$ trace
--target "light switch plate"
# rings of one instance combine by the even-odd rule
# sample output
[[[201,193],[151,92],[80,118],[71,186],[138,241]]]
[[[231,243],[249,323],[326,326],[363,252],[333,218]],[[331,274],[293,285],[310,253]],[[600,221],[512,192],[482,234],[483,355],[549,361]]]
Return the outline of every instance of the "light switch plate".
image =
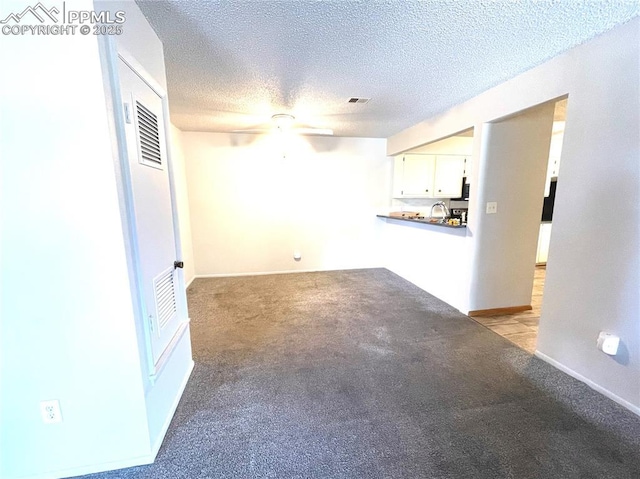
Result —
[[[487,202],[486,205],[486,214],[493,214],[497,213],[497,202]]]

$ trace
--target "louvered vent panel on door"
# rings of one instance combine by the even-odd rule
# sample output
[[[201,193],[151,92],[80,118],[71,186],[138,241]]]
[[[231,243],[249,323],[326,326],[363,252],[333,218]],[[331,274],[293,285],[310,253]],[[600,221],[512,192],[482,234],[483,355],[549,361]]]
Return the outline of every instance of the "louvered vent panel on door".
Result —
[[[141,163],[153,166],[162,166],[162,161],[158,120],[157,116],[138,101],[136,101],[136,105],[138,133],[138,137],[141,159]]]
[[[174,272],[173,268],[171,268],[154,279],[154,289],[155,295],[157,316],[159,328],[162,329],[172,318],[176,311],[176,300],[174,290]]]

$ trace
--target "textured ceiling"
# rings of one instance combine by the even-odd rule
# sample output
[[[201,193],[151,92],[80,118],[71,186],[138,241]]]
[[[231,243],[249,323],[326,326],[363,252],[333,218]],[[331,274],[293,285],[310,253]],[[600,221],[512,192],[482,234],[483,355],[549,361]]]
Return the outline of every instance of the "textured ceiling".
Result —
[[[558,54],[640,14],[640,0],[584,0],[460,1],[444,0],[379,2],[329,1],[254,1],[136,0],[164,44],[172,122],[181,129],[193,131],[231,131],[263,124],[273,113],[290,112],[302,123],[333,129],[340,136],[387,137],[466,100]],[[351,96],[373,98],[366,104],[346,103]]]

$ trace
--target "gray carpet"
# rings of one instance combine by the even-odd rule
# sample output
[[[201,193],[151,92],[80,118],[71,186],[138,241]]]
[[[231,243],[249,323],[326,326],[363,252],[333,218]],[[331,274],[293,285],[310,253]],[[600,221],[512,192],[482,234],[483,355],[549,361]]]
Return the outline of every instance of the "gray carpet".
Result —
[[[170,479],[191,478],[640,478],[640,418],[524,351],[385,269],[364,270],[196,280],[188,290],[195,368],[155,464],[90,476],[94,478]]]

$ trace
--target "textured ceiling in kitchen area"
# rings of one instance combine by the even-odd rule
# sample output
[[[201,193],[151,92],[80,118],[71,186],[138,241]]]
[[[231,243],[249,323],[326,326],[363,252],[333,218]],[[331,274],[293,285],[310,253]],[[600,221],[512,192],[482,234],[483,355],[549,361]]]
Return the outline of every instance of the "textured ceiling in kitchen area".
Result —
[[[640,0],[593,0],[451,1],[447,0],[362,2],[342,1],[254,1],[136,0],[164,44],[172,122],[182,130],[227,132],[266,124],[273,113],[293,113],[300,122],[317,127],[332,128],[337,136],[387,137],[466,100],[640,14]],[[349,97],[371,97],[369,103],[347,103]]]

